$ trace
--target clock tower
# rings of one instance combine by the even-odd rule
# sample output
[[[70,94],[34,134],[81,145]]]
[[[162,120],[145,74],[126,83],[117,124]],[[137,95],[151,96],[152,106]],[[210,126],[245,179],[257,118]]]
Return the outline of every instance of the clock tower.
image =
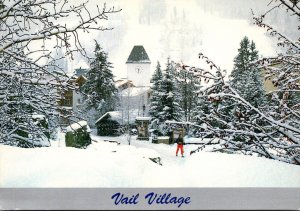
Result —
[[[139,87],[144,86],[150,86],[151,73],[150,72],[150,66],[151,62],[143,46],[134,46],[128,58],[126,63],[127,65],[127,74],[128,80],[131,80],[135,86]]]

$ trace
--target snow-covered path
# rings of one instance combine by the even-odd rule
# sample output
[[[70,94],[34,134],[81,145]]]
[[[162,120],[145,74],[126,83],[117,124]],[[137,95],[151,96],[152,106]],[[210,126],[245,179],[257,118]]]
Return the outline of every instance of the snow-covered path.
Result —
[[[300,187],[300,166],[293,165],[260,157],[221,153],[214,153],[201,151],[190,156],[189,152],[198,146],[185,145],[185,158],[175,156],[176,145],[154,144],[147,141],[139,141],[132,137],[130,147],[125,136],[115,137],[100,137],[92,135],[94,142],[85,149],[79,149],[71,147],[63,147],[57,143],[47,147],[26,149],[15,147],[0,145],[0,187]],[[162,166],[148,159],[161,157]],[[103,141],[108,140],[119,142],[120,145]]]
[[[189,155],[190,149],[193,148],[189,145],[184,147],[184,156],[186,157],[181,157],[180,153],[179,152],[177,157],[175,156],[176,152],[176,144],[172,145],[160,144],[154,144],[148,141],[146,141],[136,140],[136,136],[132,136],[130,141],[130,145],[139,148],[143,148],[152,149],[159,153],[160,156],[162,160],[162,165],[165,166],[176,167],[180,167],[180,165],[184,165],[186,161],[186,159]],[[122,145],[128,145],[127,136],[115,137],[100,137],[95,135],[91,135],[92,139],[100,142],[105,140],[116,141],[120,143]],[[97,145],[95,142],[92,144]]]

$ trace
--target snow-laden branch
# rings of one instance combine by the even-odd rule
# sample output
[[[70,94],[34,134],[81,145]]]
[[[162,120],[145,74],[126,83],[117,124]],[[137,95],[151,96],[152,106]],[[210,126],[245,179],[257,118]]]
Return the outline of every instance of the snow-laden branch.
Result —
[[[177,123],[183,125],[189,125],[196,133],[202,137],[210,138],[212,140],[217,138],[221,141],[215,143],[216,147],[213,151],[219,151],[238,152],[246,154],[255,154],[290,163],[299,164],[300,150],[300,121],[298,112],[295,108],[296,104],[291,105],[285,104],[281,107],[273,106],[256,107],[246,100],[234,89],[229,84],[224,81],[224,76],[218,66],[201,53],[200,58],[205,60],[211,70],[209,77],[213,77],[213,83],[206,87],[203,87],[197,92],[200,106],[199,109],[207,109],[207,112],[199,110],[200,114],[195,118],[198,123],[184,122]],[[202,69],[193,68],[192,70],[185,65],[184,71],[188,71],[196,77],[200,77],[207,72]],[[285,66],[285,62],[289,62],[289,66],[297,56],[287,56],[277,69],[280,70]],[[297,83],[298,77],[289,78],[289,83]],[[192,153],[203,149],[207,145],[205,144],[192,151]],[[280,95],[276,95],[278,100],[278,104],[281,105],[282,100]],[[287,112],[283,113],[281,109],[289,110],[289,115],[286,115]],[[286,85],[279,86],[287,88],[287,82],[283,83],[279,83]],[[293,93],[293,89],[288,89],[288,93]],[[256,65],[262,65],[260,60]],[[182,71],[183,68],[178,68],[177,71]],[[277,92],[287,92],[279,89]],[[171,124],[177,124],[175,122],[170,122]]]
[[[72,110],[67,107],[62,106],[64,101],[67,100],[67,93],[74,91],[78,91],[78,87],[75,83],[74,79],[68,77],[64,68],[58,62],[68,56],[72,56],[73,53],[78,52],[85,56],[86,54],[79,31],[87,33],[91,30],[110,30],[110,27],[104,27],[101,23],[108,21],[108,15],[121,11],[113,8],[106,8],[105,4],[101,10],[97,5],[96,12],[91,13],[88,8],[89,1],[75,5],[70,4],[67,0],[58,1],[54,0],[32,0],[28,1],[14,0],[6,0],[0,2],[0,119],[0,143],[3,143],[23,147],[48,146],[51,132],[64,123],[78,122]],[[47,45],[48,40],[52,40],[56,41],[56,45],[50,50]],[[62,53],[58,58],[51,55],[54,51]],[[73,25],[67,25],[67,19],[72,20]],[[42,60],[47,61],[44,65],[40,64]],[[41,41],[42,45],[36,45],[37,41]]]
[[[23,43],[29,41],[39,40],[49,38],[56,35],[69,33],[76,32],[80,29],[85,31],[90,30],[108,30],[112,29],[99,26],[94,27],[90,24],[95,23],[102,19],[107,20],[107,15],[121,11],[122,10],[116,10],[113,8],[106,10],[105,6],[101,12],[98,8],[99,13],[93,16],[91,16],[89,12],[87,18],[82,16],[81,11],[83,8],[88,12],[84,3],[82,5],[69,9],[65,11],[60,11],[54,14],[40,15],[34,15],[29,11],[24,11],[11,14],[18,22],[17,17],[25,18],[25,24],[27,21],[28,25],[31,19],[34,19],[47,26],[41,29],[37,32],[31,33],[28,31],[24,34],[17,32],[20,31],[25,32],[20,27],[15,30],[15,32],[11,32],[7,35],[2,35],[2,37],[6,37],[6,40],[9,40],[9,42],[0,42],[0,53],[4,50],[10,47],[19,43]],[[51,16],[58,20],[61,17],[67,17],[73,12],[78,13],[79,20],[78,24],[72,27],[63,26],[59,24],[55,26],[52,22],[48,20]],[[7,17],[15,10],[17,10],[16,5],[18,5],[21,7],[25,5],[19,5],[21,1],[18,1],[10,8],[0,17],[2,22],[4,21],[3,19]],[[39,5],[47,4],[48,1],[36,3]],[[39,26],[41,24],[35,23]]]
[[[289,9],[287,10],[293,11],[295,15],[296,14],[299,18],[300,16],[300,6],[299,8],[298,3],[300,1],[296,0],[281,0],[279,1]]]

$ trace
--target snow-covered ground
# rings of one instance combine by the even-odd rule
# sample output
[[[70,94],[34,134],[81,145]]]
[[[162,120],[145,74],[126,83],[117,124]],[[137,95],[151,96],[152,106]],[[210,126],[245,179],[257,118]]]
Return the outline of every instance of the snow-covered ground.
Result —
[[[131,143],[129,147],[126,136],[114,137],[99,137],[92,134],[93,143],[86,149],[63,147],[63,137],[59,135],[60,142],[52,142],[52,147],[25,149],[0,145],[0,187],[300,187],[300,166],[293,165],[273,160],[262,158],[231,154],[200,152],[189,155],[190,150],[195,149],[196,145],[185,145],[185,157],[175,157],[176,145],[154,144],[147,141],[140,141],[131,136]],[[148,158],[161,157],[161,166]],[[119,142],[120,144],[103,141],[108,140]]]

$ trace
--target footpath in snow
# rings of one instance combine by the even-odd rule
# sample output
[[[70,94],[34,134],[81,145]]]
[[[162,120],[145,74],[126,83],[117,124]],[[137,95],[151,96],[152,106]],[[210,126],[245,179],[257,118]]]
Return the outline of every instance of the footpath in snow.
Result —
[[[194,149],[198,146],[185,145],[185,158],[175,156],[176,145],[153,144],[147,141],[140,141],[132,137],[130,147],[125,136],[115,137],[101,137],[92,135],[93,143],[86,149],[80,149],[68,147],[63,147],[63,139],[58,142],[53,142],[51,147],[26,149],[8,146],[0,145],[0,187],[300,187],[300,166],[289,164],[274,160],[263,158],[232,154],[203,152],[203,151],[189,155],[190,150]],[[157,164],[148,158],[160,157],[162,165]],[[116,141],[121,144],[108,142],[104,140]]]
[[[154,157],[155,155],[160,157],[162,162],[161,162],[163,166],[176,166],[181,165],[184,163],[187,156],[189,156],[191,150],[196,148],[195,147],[191,147],[191,145],[186,145],[184,149],[184,155],[185,157],[181,157],[181,155],[179,151],[177,158],[175,155],[176,155],[176,144],[172,145],[160,144],[154,144],[148,141],[146,141],[136,140],[136,136],[132,136],[130,139],[130,146],[138,148],[139,150],[148,151],[149,156],[152,156]],[[121,144],[120,145],[124,146],[128,146],[129,144],[128,140],[126,135],[118,137],[100,137],[95,135],[91,135],[92,139],[97,141],[101,143],[105,140],[110,141],[116,141]],[[94,146],[98,145],[97,144],[97,143],[93,145]],[[153,154],[151,155],[150,150]]]

